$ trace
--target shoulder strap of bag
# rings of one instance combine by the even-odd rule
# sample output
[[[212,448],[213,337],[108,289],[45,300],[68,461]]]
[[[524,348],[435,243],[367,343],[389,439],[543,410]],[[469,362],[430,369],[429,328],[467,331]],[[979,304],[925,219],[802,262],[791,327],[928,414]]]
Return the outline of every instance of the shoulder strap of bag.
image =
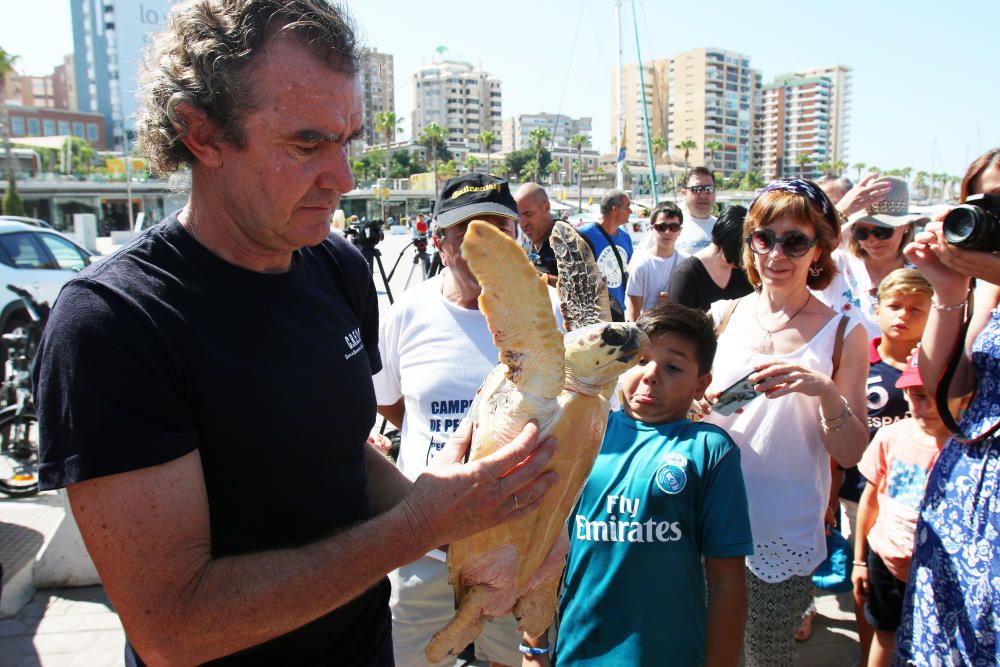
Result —
[[[620,269],[624,284],[627,277],[624,266],[616,245],[614,241],[600,223],[594,224],[598,230],[604,235],[613,251]]]
[[[838,325],[836,334],[832,360],[833,364],[833,368],[831,378],[835,376],[839,369],[844,339],[844,336],[849,319],[847,316],[842,315]]]
[[[716,334],[717,338],[720,337],[727,326],[731,317],[742,298],[742,297],[732,301],[724,313],[719,325],[716,330]]]

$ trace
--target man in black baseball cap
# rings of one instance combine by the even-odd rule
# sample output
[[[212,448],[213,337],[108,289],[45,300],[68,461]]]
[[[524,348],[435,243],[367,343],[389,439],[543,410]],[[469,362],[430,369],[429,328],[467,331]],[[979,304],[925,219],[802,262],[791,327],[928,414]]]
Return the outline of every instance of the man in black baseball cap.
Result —
[[[506,180],[487,174],[471,173],[451,179],[444,184],[435,207],[432,228],[434,242],[440,253],[443,265],[449,269],[444,274],[443,292],[446,298],[462,308],[477,309],[480,287],[461,255],[461,245],[471,220],[481,220],[494,225],[512,237],[516,239],[518,213],[516,204]]]

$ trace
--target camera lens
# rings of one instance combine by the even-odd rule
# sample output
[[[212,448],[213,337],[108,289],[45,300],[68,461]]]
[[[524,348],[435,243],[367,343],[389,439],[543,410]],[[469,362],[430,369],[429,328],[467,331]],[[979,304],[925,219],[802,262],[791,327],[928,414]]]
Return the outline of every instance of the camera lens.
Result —
[[[1000,250],[1000,216],[992,209],[991,202],[984,200],[980,203],[981,196],[969,197],[970,202],[975,198],[975,203],[967,203],[956,207],[945,218],[942,225],[944,238],[951,244],[962,248],[989,252]]]
[[[947,241],[952,244],[960,247],[968,245],[975,235],[976,228],[983,223],[980,211],[977,207],[963,204],[957,207],[948,213],[943,222],[943,233]]]

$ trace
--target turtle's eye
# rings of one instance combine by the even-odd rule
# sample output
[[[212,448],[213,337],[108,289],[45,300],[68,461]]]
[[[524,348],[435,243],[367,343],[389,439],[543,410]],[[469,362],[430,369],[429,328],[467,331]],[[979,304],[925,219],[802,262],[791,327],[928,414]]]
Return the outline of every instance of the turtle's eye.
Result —
[[[609,326],[604,329],[601,334],[602,340],[607,344],[615,346],[623,346],[629,339],[630,330],[612,326]]]

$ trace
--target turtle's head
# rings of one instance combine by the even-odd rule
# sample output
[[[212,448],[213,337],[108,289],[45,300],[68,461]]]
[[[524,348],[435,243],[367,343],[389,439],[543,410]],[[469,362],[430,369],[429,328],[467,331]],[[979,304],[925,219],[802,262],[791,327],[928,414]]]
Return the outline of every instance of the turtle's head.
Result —
[[[581,393],[596,394],[635,364],[650,344],[647,335],[633,323],[610,323],[602,322],[573,330],[565,336],[567,387]]]

